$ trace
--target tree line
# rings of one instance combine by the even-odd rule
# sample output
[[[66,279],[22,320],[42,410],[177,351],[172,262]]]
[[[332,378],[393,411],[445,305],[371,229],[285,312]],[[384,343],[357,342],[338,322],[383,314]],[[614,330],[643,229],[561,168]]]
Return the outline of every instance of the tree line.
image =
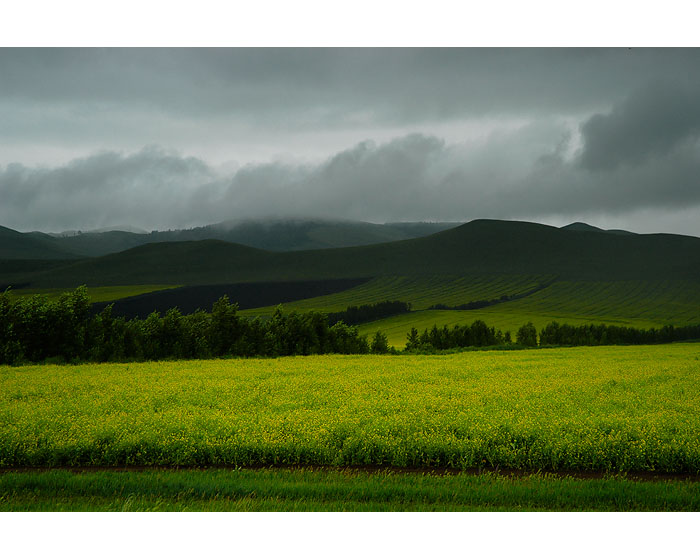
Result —
[[[360,335],[357,327],[340,320],[330,324],[328,314],[318,312],[284,314],[280,305],[268,320],[240,317],[237,305],[224,296],[214,303],[210,312],[200,311],[184,315],[175,307],[163,314],[154,312],[144,319],[116,317],[110,305],[98,314],[91,313],[91,304],[85,286],[51,300],[43,296],[11,299],[8,290],[0,294],[0,364],[16,364],[30,362],[95,362],[207,358],[229,356],[283,356],[333,353],[342,354],[386,353],[395,350],[389,347],[387,335],[379,331],[369,341],[366,335]],[[551,322],[538,333],[531,321],[519,328],[513,341],[510,333],[489,326],[480,319],[469,325],[435,326],[420,333],[414,326],[407,335],[406,352],[428,352],[469,347],[497,347],[518,345],[522,347],[668,343],[676,341],[700,339],[700,325],[643,329],[602,324],[572,325]],[[381,312],[388,309],[408,309],[404,302],[385,302],[356,308],[346,318],[351,319],[359,313]]]
[[[154,311],[146,319],[114,317],[110,305],[96,315],[91,312],[91,304],[85,286],[52,301],[44,296],[11,299],[7,291],[0,295],[0,363],[9,364],[52,361],[58,362],[151,360],[208,358],[226,356],[279,356],[333,353],[344,354],[384,353],[389,351],[387,336],[378,332],[370,342],[365,335],[360,335],[357,328],[341,322],[329,326],[326,314],[315,312],[284,314],[279,306],[268,320],[244,318],[238,314],[238,306],[225,296],[214,303],[209,313],[199,310],[184,316],[176,307],[163,314]]]
[[[546,283],[538,285],[530,290],[516,294],[504,294],[497,298],[486,300],[475,300],[462,304],[452,306],[440,303],[435,304],[429,307],[430,310],[474,310],[495,305],[501,303],[522,299],[542,290],[550,286],[552,283],[551,281]]]
[[[470,325],[454,325],[451,329],[446,325],[440,328],[435,324],[430,330],[426,329],[420,334],[415,327],[411,328],[407,336],[406,351],[422,351],[443,350],[462,347],[478,347],[502,345],[511,342],[510,332],[505,333],[488,325],[480,320],[476,320]]]
[[[396,315],[411,312],[411,304],[406,302],[395,300],[357,306],[350,306],[344,311],[327,313],[328,321],[331,325],[341,321],[349,325],[355,325]]]
[[[529,322],[520,327],[516,333],[515,344],[522,347],[620,345],[659,344],[700,339],[700,325],[676,327],[669,325],[659,328],[644,329],[602,324],[587,324],[574,326],[553,321],[548,324],[538,333],[533,323]],[[407,334],[406,350],[417,352],[443,350],[466,347],[479,347],[508,345],[513,343],[510,331],[504,333],[493,327],[489,327],[480,319],[469,325],[455,325],[451,329],[446,325],[440,328],[436,325],[420,333],[413,327]]]
[[[660,328],[639,329],[639,328],[600,324],[589,324],[574,326],[567,324],[560,324],[555,321],[545,326],[540,332],[539,341],[540,346],[555,345],[575,346],[584,345],[653,344],[668,343],[678,341],[700,339],[700,325],[696,325],[676,327],[672,325],[667,325]]]

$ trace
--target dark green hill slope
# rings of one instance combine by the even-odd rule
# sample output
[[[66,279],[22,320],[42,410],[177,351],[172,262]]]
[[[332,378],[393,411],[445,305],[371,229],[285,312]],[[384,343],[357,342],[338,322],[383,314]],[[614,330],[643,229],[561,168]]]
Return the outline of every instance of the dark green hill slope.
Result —
[[[576,231],[584,231],[593,232],[614,234],[619,235],[637,235],[634,233],[629,231],[616,229],[606,230],[581,222],[575,222],[562,227],[561,229],[565,230]]]
[[[62,247],[50,236],[36,232],[31,234],[23,233],[7,228],[0,226],[0,260],[9,259],[21,259],[25,260],[40,259],[75,259],[76,255]]]
[[[142,234],[123,231],[109,231],[107,232],[89,232],[63,237],[55,237],[55,242],[64,249],[83,256],[90,257],[95,257],[127,250],[154,241],[149,239],[149,234]]]
[[[443,275],[526,274],[551,275],[563,280],[630,280],[675,279],[700,280],[700,238],[662,234],[648,235],[602,235],[596,232],[572,231],[532,223],[489,220],[477,220],[462,226],[421,238],[361,247],[292,252],[271,252],[219,241],[150,244],[119,253],[82,262],[28,278],[35,286],[70,287],[83,283],[102,285],[155,283],[188,285],[283,280],[298,280],[432,274]]]

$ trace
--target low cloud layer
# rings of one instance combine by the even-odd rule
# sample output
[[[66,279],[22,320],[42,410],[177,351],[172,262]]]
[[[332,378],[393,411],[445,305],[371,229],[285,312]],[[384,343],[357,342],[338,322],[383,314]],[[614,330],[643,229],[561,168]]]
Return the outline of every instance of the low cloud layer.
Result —
[[[566,121],[537,122],[491,136],[482,142],[450,143],[433,136],[413,134],[382,143],[362,142],[315,165],[293,165],[281,162],[245,166],[231,174],[222,174],[204,161],[151,147],[132,154],[101,153],[54,168],[29,168],[14,163],[0,172],[0,223],[21,230],[91,229],[112,224],[128,224],[149,229],[195,226],[224,220],[278,216],[338,218],[379,222],[409,220],[467,220],[484,217],[511,219],[543,219],[554,216],[626,215],[651,208],[668,215],[670,232],[673,213],[700,206],[700,145],[690,137],[657,151],[655,158],[625,159],[626,165],[590,168],[583,163],[592,142],[582,126],[585,143],[579,151],[570,149],[575,132]]]

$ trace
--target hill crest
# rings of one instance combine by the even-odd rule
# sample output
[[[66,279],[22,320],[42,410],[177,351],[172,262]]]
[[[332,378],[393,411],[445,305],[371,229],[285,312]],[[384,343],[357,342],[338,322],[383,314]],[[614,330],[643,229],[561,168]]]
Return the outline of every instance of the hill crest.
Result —
[[[475,220],[461,226],[419,238],[365,246],[290,252],[272,252],[216,240],[150,244],[120,253],[87,260],[27,279],[38,285],[70,286],[85,283],[93,285],[138,284],[182,284],[189,285],[284,280],[307,280],[407,275],[538,274],[573,280],[618,280],[671,278],[700,280],[700,239],[687,236],[651,234],[637,235],[602,235],[596,232],[574,232],[535,223],[493,220]]]

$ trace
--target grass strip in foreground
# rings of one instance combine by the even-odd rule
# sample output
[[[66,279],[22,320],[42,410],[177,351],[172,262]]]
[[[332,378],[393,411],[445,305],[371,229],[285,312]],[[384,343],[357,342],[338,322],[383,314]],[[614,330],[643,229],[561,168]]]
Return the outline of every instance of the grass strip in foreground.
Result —
[[[63,470],[28,472],[8,472],[0,475],[0,511],[696,511],[700,510],[700,483],[672,480],[642,481],[616,477],[585,479],[550,475],[504,476],[491,473],[438,475],[420,473],[368,472],[349,470],[303,469],[86,471],[78,472]]]

